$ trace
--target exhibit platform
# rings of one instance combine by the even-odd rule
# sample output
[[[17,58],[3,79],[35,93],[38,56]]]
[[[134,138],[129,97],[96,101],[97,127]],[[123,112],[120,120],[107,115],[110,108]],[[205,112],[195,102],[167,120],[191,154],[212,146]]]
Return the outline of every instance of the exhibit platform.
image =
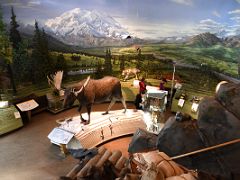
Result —
[[[121,110],[110,111],[108,115],[102,115],[103,111],[95,112],[91,112],[91,119],[90,124],[86,125],[82,124],[79,116],[70,117],[63,120],[58,120],[60,126],[53,129],[53,130],[48,136],[51,141],[56,144],[66,144],[70,143],[71,139],[75,138],[79,141],[82,148],[92,148],[101,144],[108,141],[124,136],[132,134],[139,128],[146,129],[146,125],[143,119],[144,115],[143,111],[139,110],[127,109],[126,114]],[[87,120],[87,114],[85,113],[81,115]]]

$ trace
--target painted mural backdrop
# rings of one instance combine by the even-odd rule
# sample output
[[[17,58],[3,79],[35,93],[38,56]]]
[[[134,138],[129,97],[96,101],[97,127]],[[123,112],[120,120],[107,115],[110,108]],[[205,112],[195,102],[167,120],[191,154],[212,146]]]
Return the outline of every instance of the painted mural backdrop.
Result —
[[[59,70],[64,70],[64,82],[68,84],[81,79],[90,74],[95,78],[99,78],[105,75],[113,75],[121,78],[122,70],[131,67],[136,67],[141,70],[141,75],[149,79],[149,83],[154,85],[159,83],[158,80],[164,77],[172,78],[173,66],[176,66],[176,78],[188,88],[199,89],[212,92],[222,76],[238,81],[240,70],[240,49],[240,0],[218,0],[214,1],[204,0],[102,0],[79,1],[73,0],[65,1],[61,0],[1,0],[0,31],[0,89],[4,92],[10,91],[17,96],[25,95],[34,92],[42,94],[48,91],[47,76]]]

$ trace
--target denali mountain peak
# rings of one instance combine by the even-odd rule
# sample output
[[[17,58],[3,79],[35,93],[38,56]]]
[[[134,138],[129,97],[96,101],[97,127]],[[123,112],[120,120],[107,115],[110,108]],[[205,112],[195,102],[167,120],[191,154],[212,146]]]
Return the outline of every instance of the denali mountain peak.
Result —
[[[73,44],[77,45],[79,44],[78,40],[84,38],[105,38],[118,39],[122,39],[126,38],[129,34],[126,29],[122,27],[119,23],[110,16],[104,13],[96,11],[84,10],[79,8],[75,8],[75,9],[68,11],[57,17],[52,19],[48,19],[45,23],[45,28],[50,31],[58,38],[69,44]],[[75,39],[77,41],[72,41]]]

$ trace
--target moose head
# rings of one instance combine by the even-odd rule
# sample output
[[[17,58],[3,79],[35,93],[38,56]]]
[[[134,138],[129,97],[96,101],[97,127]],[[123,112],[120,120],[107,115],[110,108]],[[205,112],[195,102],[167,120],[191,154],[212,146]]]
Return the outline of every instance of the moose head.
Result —
[[[64,93],[64,97],[63,108],[67,108],[72,106],[74,104],[75,100],[80,98],[79,96],[82,94],[84,89],[87,85],[90,79],[90,76],[88,76],[87,80],[83,83],[79,83],[77,87],[74,87],[66,89]]]

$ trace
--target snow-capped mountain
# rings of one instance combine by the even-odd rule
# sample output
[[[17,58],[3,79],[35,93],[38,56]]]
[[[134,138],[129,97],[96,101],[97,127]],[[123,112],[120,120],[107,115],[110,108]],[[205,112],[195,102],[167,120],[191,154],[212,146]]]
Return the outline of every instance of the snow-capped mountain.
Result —
[[[52,32],[56,37],[66,43],[76,45],[84,45],[89,44],[86,46],[98,45],[107,39],[107,41],[120,40],[125,39],[129,34],[126,29],[125,29],[116,21],[110,16],[106,14],[95,11],[83,10],[79,8],[74,9],[64,13],[58,17],[50,19],[45,22],[45,29]]]

